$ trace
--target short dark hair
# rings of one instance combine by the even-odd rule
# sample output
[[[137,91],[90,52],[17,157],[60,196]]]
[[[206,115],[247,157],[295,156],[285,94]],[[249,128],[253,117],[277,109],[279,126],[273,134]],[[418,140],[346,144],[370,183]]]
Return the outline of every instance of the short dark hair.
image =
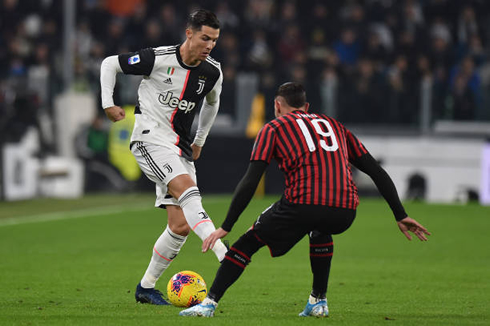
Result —
[[[215,29],[220,29],[220,23],[216,15],[212,12],[208,10],[203,9],[199,9],[189,15],[187,23],[187,28],[190,28],[194,30],[201,30],[202,26],[208,26]]]
[[[300,83],[294,82],[287,82],[281,85],[280,85],[276,93],[276,97],[279,96],[283,97],[288,105],[294,108],[300,108],[306,104],[306,92],[304,88]]]

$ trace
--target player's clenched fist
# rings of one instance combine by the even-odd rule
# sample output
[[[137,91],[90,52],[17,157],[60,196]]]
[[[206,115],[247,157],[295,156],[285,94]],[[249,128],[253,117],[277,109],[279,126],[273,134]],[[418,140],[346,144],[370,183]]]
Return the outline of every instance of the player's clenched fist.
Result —
[[[118,106],[113,106],[105,109],[106,116],[113,122],[115,122],[121,120],[125,118],[125,110]]]

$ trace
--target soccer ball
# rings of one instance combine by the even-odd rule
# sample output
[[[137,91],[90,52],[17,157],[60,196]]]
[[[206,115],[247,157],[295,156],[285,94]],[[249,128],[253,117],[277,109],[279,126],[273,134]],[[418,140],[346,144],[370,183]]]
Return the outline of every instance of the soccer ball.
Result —
[[[175,306],[182,307],[189,307],[201,303],[207,295],[207,289],[205,281],[199,274],[192,271],[181,271],[173,276],[169,281],[167,287],[167,293],[169,301]]]

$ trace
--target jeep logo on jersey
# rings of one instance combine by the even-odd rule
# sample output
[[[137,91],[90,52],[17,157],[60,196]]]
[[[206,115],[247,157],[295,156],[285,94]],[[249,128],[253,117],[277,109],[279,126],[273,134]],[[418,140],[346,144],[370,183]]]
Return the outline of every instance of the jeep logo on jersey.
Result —
[[[186,100],[181,100],[177,97],[173,97],[173,92],[168,92],[165,94],[159,94],[159,98],[158,99],[161,104],[167,105],[172,108],[179,108],[177,109],[182,110],[186,113],[190,112],[195,106],[195,102],[191,102]]]
[[[201,79],[198,80],[198,85],[197,94],[201,94],[204,88],[205,82],[205,80]]]

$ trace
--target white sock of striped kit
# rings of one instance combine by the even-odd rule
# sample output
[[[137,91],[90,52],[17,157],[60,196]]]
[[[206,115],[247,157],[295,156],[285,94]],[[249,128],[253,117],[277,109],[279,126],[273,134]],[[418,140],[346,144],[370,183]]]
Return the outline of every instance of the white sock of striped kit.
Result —
[[[141,286],[144,288],[154,288],[156,283],[162,274],[168,267],[173,260],[177,255],[184,244],[187,237],[176,234],[167,226],[165,230],[155,243],[151,260],[147,269],[141,281]]]
[[[180,196],[178,200],[188,224],[193,231],[204,241],[210,234],[216,230],[216,229],[212,221],[203,208],[201,196],[198,188],[194,186],[189,188]],[[225,255],[228,250],[221,240],[218,240],[212,249],[219,261],[223,260]]]

